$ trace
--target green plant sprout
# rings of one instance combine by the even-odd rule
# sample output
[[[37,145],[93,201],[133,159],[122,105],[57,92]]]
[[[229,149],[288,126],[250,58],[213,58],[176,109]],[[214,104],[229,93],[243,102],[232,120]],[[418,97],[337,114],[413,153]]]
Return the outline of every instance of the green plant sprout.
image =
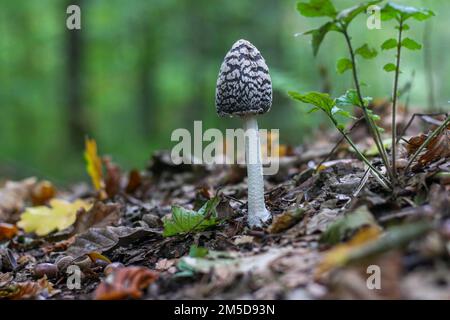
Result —
[[[418,21],[423,21],[435,15],[432,11],[427,9],[419,9],[412,7],[403,6],[393,3],[388,2],[381,10],[381,19],[384,21],[391,20],[395,20],[397,24],[395,28],[398,30],[398,35],[397,40],[393,38],[386,40],[381,46],[382,50],[396,49],[396,60],[395,64],[389,63],[384,66],[384,70],[388,72],[395,72],[392,96],[392,143],[391,152],[392,160],[391,160],[394,177],[397,178],[396,161],[397,128],[396,120],[396,116],[398,89],[398,84],[400,72],[401,54],[402,47],[411,50],[419,50],[423,47],[414,40],[408,37],[403,38],[403,33],[411,28],[405,22],[411,18],[412,18]]]
[[[372,98],[363,96],[357,68],[357,56],[366,59],[372,59],[376,57],[378,52],[365,43],[355,50],[348,30],[350,23],[359,15],[365,13],[370,6],[381,4],[382,0],[368,1],[340,11],[336,10],[331,0],[309,0],[309,2],[298,2],[297,9],[302,16],[309,17],[326,17],[331,19],[318,28],[305,32],[304,35],[311,35],[313,53],[315,57],[325,37],[331,31],[337,32],[343,35],[350,57],[338,59],[336,67],[337,72],[341,74],[351,69],[355,89],[350,89],[342,96],[336,99],[332,99],[327,95],[315,92],[300,94],[296,92],[289,92],[290,96],[297,100],[314,105],[313,111],[320,110],[324,111],[345,139],[355,151],[361,160],[368,165],[375,178],[386,188],[391,188],[397,186],[397,175],[395,163],[396,158],[395,149],[397,135],[395,122],[398,93],[398,84],[400,69],[401,48],[404,47],[411,50],[416,50],[421,48],[420,44],[409,38],[402,39],[403,32],[410,28],[404,22],[410,18],[420,21],[425,20],[434,15],[431,10],[402,6],[391,3],[384,5],[381,11],[381,16],[384,21],[395,19],[398,23],[399,34],[398,39],[389,39],[381,45],[382,50],[397,48],[397,57],[396,64],[390,63],[384,66],[384,70],[395,72],[393,100],[393,117],[391,162],[389,159],[387,151],[381,136],[383,129],[377,126],[376,122],[381,119],[368,107]],[[350,139],[343,123],[338,120],[339,117],[352,118],[351,113],[341,109],[348,106],[361,108],[363,115],[382,161],[386,171],[386,176],[381,171],[374,167]]]

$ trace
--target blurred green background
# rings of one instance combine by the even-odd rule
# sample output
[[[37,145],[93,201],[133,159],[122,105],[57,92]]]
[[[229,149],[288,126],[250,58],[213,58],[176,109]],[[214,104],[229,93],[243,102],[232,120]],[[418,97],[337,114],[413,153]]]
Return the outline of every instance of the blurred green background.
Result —
[[[125,169],[144,167],[154,149],[171,148],[170,134],[176,128],[193,128],[193,120],[203,120],[203,127],[233,128],[241,126],[239,119],[217,118],[214,105],[215,84],[222,59],[233,43],[240,38],[248,39],[259,48],[270,67],[275,92],[273,107],[270,113],[260,117],[262,128],[279,128],[282,143],[299,144],[326,122],[319,114],[308,115],[306,107],[290,100],[285,92],[292,89],[302,91],[329,89],[335,97],[353,86],[350,74],[338,75],[335,70],[335,60],[348,55],[340,34],[331,33],[326,39],[317,57],[313,57],[309,37],[294,35],[320,25],[324,20],[301,17],[296,10],[296,0],[83,0],[24,0],[20,1],[0,0],[0,178],[17,178],[34,175],[62,184],[84,179],[83,142],[85,134],[96,139],[101,154],[109,154]],[[426,109],[433,107],[448,109],[450,66],[447,58],[450,45],[450,0],[409,0],[396,2],[410,5],[425,6],[435,11],[436,16],[427,23],[410,22],[409,36],[427,45],[421,52],[404,52],[401,83],[407,82],[416,71],[410,104]],[[361,79],[367,84],[364,94],[376,97],[389,97],[394,75],[382,72],[382,66],[393,59],[393,52],[388,50],[374,60],[360,61]],[[381,30],[367,30],[365,16],[361,16],[352,23],[351,30],[356,48],[366,42],[378,48],[385,39],[395,36],[392,22],[383,23]],[[71,4],[80,4],[82,13],[82,31],[69,31],[66,27],[66,7]],[[337,9],[353,5],[360,1],[334,0]],[[429,99],[431,75],[434,81],[433,102]]]

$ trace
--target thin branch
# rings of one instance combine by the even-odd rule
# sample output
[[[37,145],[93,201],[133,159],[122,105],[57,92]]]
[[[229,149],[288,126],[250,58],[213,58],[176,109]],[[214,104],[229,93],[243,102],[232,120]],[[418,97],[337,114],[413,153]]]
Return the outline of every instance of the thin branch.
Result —
[[[420,117],[424,122],[439,126],[443,123],[442,122],[435,119],[429,117],[443,115],[447,116],[447,114],[445,113],[413,113],[411,117],[407,124],[402,131],[397,137],[397,143],[399,142],[406,133],[409,128],[416,117]]]

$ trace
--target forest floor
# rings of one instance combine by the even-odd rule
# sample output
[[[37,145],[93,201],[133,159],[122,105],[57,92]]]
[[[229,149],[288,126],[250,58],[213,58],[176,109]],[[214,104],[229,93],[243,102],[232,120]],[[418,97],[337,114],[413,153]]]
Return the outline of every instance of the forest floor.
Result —
[[[107,157],[103,159],[104,175],[95,178],[95,170],[90,174],[98,184],[98,191],[84,183],[59,191],[49,182],[31,178],[21,181],[6,181],[0,191],[0,299],[248,299],[450,299],[450,130],[445,130],[434,145],[424,150],[427,155],[404,174],[405,164],[411,155],[414,141],[434,127],[423,123],[409,128],[410,144],[401,141],[398,154],[399,187],[388,192],[371,176],[346,144],[341,144],[328,160],[320,164],[335,146],[339,136],[332,132],[326,133],[299,147],[280,146],[280,169],[277,175],[266,177],[265,193],[266,205],[274,217],[267,227],[257,230],[246,227],[246,166],[173,165],[168,151],[154,153],[147,169],[125,173]],[[199,216],[203,212],[204,217],[187,231],[168,236],[173,206],[181,206],[184,214]],[[372,153],[366,127],[362,124],[352,132],[353,139],[368,153]],[[374,166],[382,168],[375,152],[373,159]],[[212,204],[208,211],[198,211],[205,203]],[[95,149],[89,153],[95,165]],[[54,199],[66,199],[63,204]],[[81,203],[90,205],[80,209]]]

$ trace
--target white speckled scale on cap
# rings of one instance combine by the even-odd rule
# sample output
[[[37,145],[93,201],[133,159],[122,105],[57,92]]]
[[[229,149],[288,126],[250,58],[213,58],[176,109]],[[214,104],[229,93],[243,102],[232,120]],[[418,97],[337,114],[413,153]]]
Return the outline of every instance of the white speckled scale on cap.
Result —
[[[232,47],[225,57],[220,69],[216,87],[216,107],[217,113],[221,116],[229,115],[230,116],[236,115],[241,116],[265,113],[270,110],[272,102],[272,84],[268,68],[263,57],[257,48],[249,42],[245,40],[238,40]]]

